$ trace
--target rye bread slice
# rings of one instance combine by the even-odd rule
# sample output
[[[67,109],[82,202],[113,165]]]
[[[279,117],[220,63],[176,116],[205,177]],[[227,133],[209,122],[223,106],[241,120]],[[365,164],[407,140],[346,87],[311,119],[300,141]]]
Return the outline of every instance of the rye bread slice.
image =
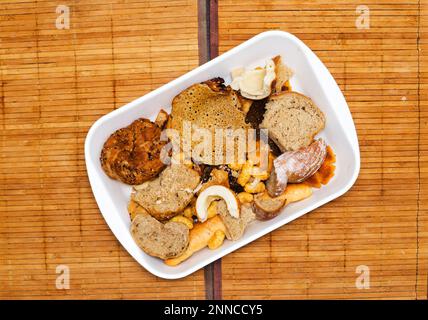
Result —
[[[185,251],[189,243],[189,229],[184,224],[177,222],[169,222],[163,224],[147,214],[138,214],[133,220],[131,226],[131,234],[134,240],[141,249],[149,255],[165,259],[177,257]]]
[[[241,110],[241,104],[237,94],[229,87],[222,86],[223,79],[216,78],[202,83],[195,84],[184,90],[173,99],[172,104],[172,110],[168,124],[168,128],[176,130],[184,141],[180,141],[181,146],[191,140],[191,144],[193,156],[197,156],[197,161],[205,164],[214,165],[225,164],[227,152],[225,142],[228,137],[222,136],[223,143],[216,146],[216,129],[243,129],[242,134],[246,138],[246,129],[250,128],[249,124],[245,122],[245,115]],[[205,153],[199,153],[195,147],[203,141],[204,133],[210,133],[212,139],[211,144],[207,149]],[[191,123],[193,139],[190,136],[190,131],[186,127]]]
[[[198,185],[200,180],[200,176],[198,172],[181,164],[173,164],[165,169],[158,177],[141,185],[134,187],[136,191],[132,196],[135,201],[149,212],[149,214],[158,220],[165,220],[170,218],[182,211],[190,202],[194,196],[193,191]]]
[[[315,105],[311,99],[301,94],[294,92],[283,92],[278,94],[272,95],[266,105],[266,111],[260,127],[268,130],[269,137],[278,145],[282,152],[298,150],[300,148],[309,146],[313,140],[315,135],[325,127],[325,117],[321,110]]]

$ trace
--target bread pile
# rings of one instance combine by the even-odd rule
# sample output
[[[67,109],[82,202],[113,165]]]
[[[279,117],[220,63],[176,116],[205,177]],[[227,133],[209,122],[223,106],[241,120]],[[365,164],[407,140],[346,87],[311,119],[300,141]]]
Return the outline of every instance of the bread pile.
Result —
[[[163,259],[167,265],[174,267],[205,247],[214,250],[220,247],[225,239],[232,241],[240,239],[253,221],[273,219],[279,215],[285,205],[311,197],[313,185],[304,182],[316,175],[328,155],[330,169],[318,174],[320,184],[326,184],[334,172],[332,151],[322,139],[314,140],[316,135],[325,127],[326,117],[310,98],[291,90],[290,81],[293,73],[283,63],[280,55],[267,60],[265,66],[251,69],[239,68],[232,71],[232,83],[226,86],[220,77],[192,85],[173,98],[171,115],[161,110],[155,122],[140,118],[127,127],[116,131],[106,142],[101,154],[101,162],[104,170],[112,178],[133,185],[133,190],[128,208],[132,220],[130,232],[138,246],[149,255]],[[230,151],[236,155],[225,142],[228,136],[221,137],[223,143],[218,144],[216,133],[220,130],[241,130],[246,136],[248,129],[267,129],[270,144],[263,145],[262,138],[256,142],[254,155],[247,149],[242,162],[225,158]],[[161,138],[161,131],[165,128],[174,135],[166,134],[172,143],[178,137],[179,152],[166,164],[162,156],[170,155],[169,151],[162,153],[166,142]],[[211,146],[203,155],[197,148],[201,141],[197,139],[200,131],[209,133]],[[264,160],[259,156],[266,148],[269,156]],[[275,156],[274,149],[280,151]],[[184,153],[190,150],[190,155]]]

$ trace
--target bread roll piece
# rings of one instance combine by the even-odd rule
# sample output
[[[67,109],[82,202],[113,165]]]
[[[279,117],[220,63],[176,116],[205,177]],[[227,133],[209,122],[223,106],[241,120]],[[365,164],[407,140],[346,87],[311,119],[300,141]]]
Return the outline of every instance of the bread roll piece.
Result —
[[[253,207],[256,214],[257,220],[269,220],[277,216],[282,208],[283,208],[286,202],[285,196],[281,197],[273,197],[275,198],[270,197],[268,193],[264,192],[265,193],[257,194],[254,198],[254,202]]]
[[[133,220],[131,226],[131,234],[134,240],[141,249],[148,254],[162,259],[173,258],[181,255],[186,249],[189,243],[189,229],[183,223],[175,222],[169,222],[163,224],[147,214],[138,214]]]
[[[288,183],[299,183],[304,181],[315,173],[321,166],[326,156],[327,152],[326,143],[321,138],[310,145],[311,146],[294,151],[289,151],[284,153],[275,159],[273,163],[273,170],[266,184],[266,189],[271,197],[276,197],[283,193]]]
[[[196,252],[202,249],[207,246],[209,241],[215,233],[216,231],[220,230],[226,232],[225,226],[223,222],[219,216],[216,216],[200,224],[196,224],[190,231],[189,238],[189,244],[187,248],[182,255],[171,259],[167,259],[163,262],[170,266],[175,266],[187,259]]]
[[[155,123],[158,127],[162,129],[166,124],[168,120],[169,116],[169,115],[165,110],[161,109],[158,114],[155,120]]]
[[[277,216],[280,212],[282,208],[286,205],[290,203],[299,201],[309,197],[312,195],[312,188],[304,183],[298,184],[292,184],[288,185],[284,193],[277,197],[270,197],[268,193],[266,192],[259,194],[254,197],[254,201],[253,208],[255,212],[257,220],[269,220]]]
[[[247,226],[253,221],[254,221],[256,216],[250,203],[245,203],[241,205],[239,218],[232,217],[228,211],[226,204],[224,200],[220,200],[217,204],[217,211],[224,223],[226,227],[226,235],[227,239],[234,241],[242,237]]]
[[[285,85],[288,80],[292,77],[293,73],[293,71],[284,64],[283,64],[281,56],[278,55],[272,59],[274,61],[275,65],[275,71],[276,77],[274,85],[273,92],[277,93],[283,91],[285,91]]]
[[[300,148],[309,146],[313,140],[315,135],[323,129],[325,125],[325,119],[324,115],[319,108],[315,105],[311,99],[301,94],[294,92],[280,92],[282,93],[272,95],[266,105],[266,111],[260,127],[268,130],[269,137],[275,142],[282,152],[298,150]]]

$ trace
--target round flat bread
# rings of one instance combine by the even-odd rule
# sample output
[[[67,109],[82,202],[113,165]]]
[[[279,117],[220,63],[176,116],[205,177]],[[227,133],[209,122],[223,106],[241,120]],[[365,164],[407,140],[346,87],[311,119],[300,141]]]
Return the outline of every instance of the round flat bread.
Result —
[[[100,158],[102,167],[108,176],[121,181],[127,184],[134,185],[140,184],[157,176],[163,169],[165,165],[160,158],[161,150],[167,141],[160,141],[161,128],[147,119],[140,118],[127,127],[120,129],[115,132],[108,138],[103,147]]]

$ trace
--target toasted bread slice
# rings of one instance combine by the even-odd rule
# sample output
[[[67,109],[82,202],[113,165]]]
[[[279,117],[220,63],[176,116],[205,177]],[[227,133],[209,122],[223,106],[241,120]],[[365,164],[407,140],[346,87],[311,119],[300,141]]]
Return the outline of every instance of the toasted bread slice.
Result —
[[[202,141],[195,137],[195,132],[198,128],[207,130],[211,133],[212,141],[210,150],[206,150],[205,155],[199,155],[198,161],[205,164],[224,164],[226,152],[224,144],[217,150],[215,147],[215,129],[246,129],[251,127],[245,121],[245,114],[241,110],[241,105],[237,94],[229,87],[222,86],[223,79],[214,79],[203,83],[195,84],[183,91],[174,98],[172,104],[172,108],[168,128],[174,129],[180,132],[182,139],[189,141],[192,137],[186,137],[183,125],[191,124],[193,138],[192,145],[192,150],[196,153],[195,146]]]
[[[175,258],[182,254],[188,246],[189,242],[189,229],[184,224],[177,222],[169,222],[163,224],[147,214],[138,214],[133,220],[131,226],[131,234],[134,240],[141,249],[148,254],[162,259]]]
[[[260,127],[268,130],[269,137],[278,145],[282,152],[289,151],[294,151],[300,148],[309,146],[313,140],[315,135],[325,127],[325,117],[321,110],[315,105],[311,99],[301,94],[294,92],[282,92],[271,97],[266,105],[266,111]]]

